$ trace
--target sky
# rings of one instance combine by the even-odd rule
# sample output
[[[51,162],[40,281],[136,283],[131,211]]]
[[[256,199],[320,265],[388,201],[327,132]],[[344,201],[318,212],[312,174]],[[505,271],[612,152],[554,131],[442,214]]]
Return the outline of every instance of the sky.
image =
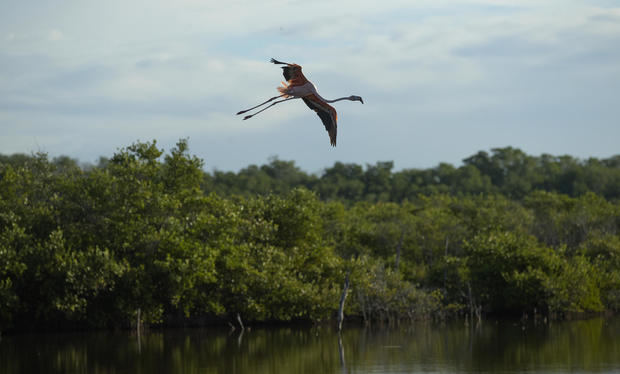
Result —
[[[90,164],[138,141],[155,141],[163,150],[170,150],[179,139],[188,139],[190,153],[204,159],[206,170],[237,171],[251,164],[265,164],[273,157],[291,161],[307,172],[319,173],[337,161],[362,165],[394,160],[395,170],[434,167],[443,161],[458,166],[462,160],[482,150],[511,146],[533,155],[546,154],[604,158],[620,154],[620,0],[440,0],[328,1],[74,0],[0,1],[0,154],[46,152],[51,157],[65,155]],[[283,79],[280,68],[268,62],[272,58],[302,65],[304,74],[326,99],[359,94],[365,103],[341,101],[334,104],[338,112],[338,146],[334,149],[318,116],[298,99],[279,104],[246,121],[234,114],[276,95],[276,88]]]

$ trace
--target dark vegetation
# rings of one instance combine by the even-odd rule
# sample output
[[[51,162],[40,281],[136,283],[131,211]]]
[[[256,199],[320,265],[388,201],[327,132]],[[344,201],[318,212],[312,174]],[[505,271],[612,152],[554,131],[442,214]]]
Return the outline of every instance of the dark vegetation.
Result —
[[[578,160],[568,156],[530,156],[510,147],[469,156],[460,167],[443,164],[431,169],[394,171],[391,161],[364,166],[336,163],[321,175],[305,174],[293,162],[274,159],[262,166],[250,166],[238,172],[203,172],[203,161],[190,155],[183,139],[167,155],[153,143],[135,143],[93,166],[84,167],[66,156],[50,160],[45,154],[0,156],[0,330],[16,329],[128,327],[139,313],[145,323],[232,321],[237,314],[250,321],[326,320],[335,317],[345,277],[350,276],[350,292],[344,313],[368,320],[443,318],[467,313],[538,314],[553,317],[576,313],[620,310],[620,158]]]

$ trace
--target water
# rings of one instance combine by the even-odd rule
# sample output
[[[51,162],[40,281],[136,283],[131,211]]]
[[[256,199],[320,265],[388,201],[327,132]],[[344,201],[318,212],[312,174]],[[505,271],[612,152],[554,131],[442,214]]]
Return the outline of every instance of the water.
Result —
[[[522,325],[518,323],[485,321],[475,329],[460,321],[444,324],[421,323],[393,329],[347,327],[341,336],[327,328],[254,328],[243,332],[220,329],[181,329],[151,330],[139,336],[130,332],[111,332],[44,334],[23,334],[3,337],[0,341],[0,373],[233,373],[476,373],[620,373],[620,318],[615,318]]]

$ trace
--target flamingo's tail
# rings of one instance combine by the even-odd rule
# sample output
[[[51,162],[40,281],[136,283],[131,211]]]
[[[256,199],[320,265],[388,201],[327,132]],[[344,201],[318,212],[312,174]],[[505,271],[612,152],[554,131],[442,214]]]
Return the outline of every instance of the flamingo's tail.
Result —
[[[277,89],[283,96],[284,94],[286,98],[290,97],[289,90],[289,85],[285,82],[281,82],[283,86],[278,86]]]

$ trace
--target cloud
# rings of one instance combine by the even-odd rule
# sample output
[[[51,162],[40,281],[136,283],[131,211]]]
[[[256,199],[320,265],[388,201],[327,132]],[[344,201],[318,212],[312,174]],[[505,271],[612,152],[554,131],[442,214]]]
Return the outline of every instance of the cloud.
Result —
[[[51,30],[50,30],[48,34],[48,40],[53,41],[58,41],[63,39],[64,38],[64,34],[59,30],[55,29]]]

